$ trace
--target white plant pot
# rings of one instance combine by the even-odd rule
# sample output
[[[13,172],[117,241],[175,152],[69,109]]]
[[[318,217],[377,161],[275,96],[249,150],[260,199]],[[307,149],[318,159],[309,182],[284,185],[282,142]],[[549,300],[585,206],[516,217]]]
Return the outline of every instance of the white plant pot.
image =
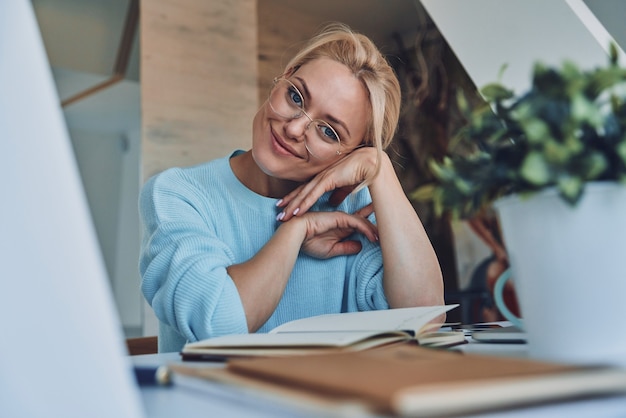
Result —
[[[529,356],[538,359],[571,363],[607,363],[626,367],[626,331],[622,323],[626,317],[626,186],[610,182],[587,183],[583,197],[576,207],[570,207],[559,197],[556,190],[550,189],[528,198],[509,196],[498,200],[494,205],[498,213],[509,258],[524,327],[528,334]]]

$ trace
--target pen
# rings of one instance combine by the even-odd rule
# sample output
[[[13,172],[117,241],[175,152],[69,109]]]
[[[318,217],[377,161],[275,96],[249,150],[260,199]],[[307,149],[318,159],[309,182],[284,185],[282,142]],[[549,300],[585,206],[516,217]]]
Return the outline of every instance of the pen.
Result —
[[[167,386],[171,385],[171,373],[166,366],[151,367],[147,366],[134,366],[134,372],[137,383],[141,386]]]

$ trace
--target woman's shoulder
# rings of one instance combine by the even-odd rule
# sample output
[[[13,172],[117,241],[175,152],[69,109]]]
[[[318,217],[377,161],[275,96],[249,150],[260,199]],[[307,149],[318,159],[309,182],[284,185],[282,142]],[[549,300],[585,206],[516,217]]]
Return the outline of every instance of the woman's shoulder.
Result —
[[[203,201],[213,194],[226,193],[228,177],[232,175],[228,161],[229,156],[188,167],[174,167],[168,168],[151,177],[141,189],[140,200],[170,201],[172,199],[180,199],[192,201],[199,199]]]
[[[154,175],[146,182],[146,186],[151,185],[154,187],[168,187],[174,184],[194,184],[196,183],[205,185],[208,183],[215,183],[225,173],[230,173],[230,167],[228,163],[230,156],[229,156],[186,167],[170,167]]]

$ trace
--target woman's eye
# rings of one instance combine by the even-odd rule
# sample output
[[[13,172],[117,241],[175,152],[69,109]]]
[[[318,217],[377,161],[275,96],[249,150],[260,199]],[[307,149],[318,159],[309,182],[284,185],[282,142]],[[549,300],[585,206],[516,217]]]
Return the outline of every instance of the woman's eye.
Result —
[[[337,141],[339,140],[338,136],[334,130],[328,125],[319,123],[317,127],[320,131],[322,133],[323,137],[333,141]]]
[[[289,97],[293,103],[297,105],[298,107],[302,107],[303,105],[303,100],[300,94],[296,89],[290,88],[288,92]]]

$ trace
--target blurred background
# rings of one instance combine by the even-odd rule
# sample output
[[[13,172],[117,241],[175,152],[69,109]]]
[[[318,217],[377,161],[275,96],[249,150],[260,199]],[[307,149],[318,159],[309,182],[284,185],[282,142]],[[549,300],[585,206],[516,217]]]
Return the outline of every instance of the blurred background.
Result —
[[[157,335],[157,321],[141,295],[138,262],[141,235],[136,205],[140,186],[152,175],[170,166],[186,166],[221,157],[238,148],[246,149],[250,147],[252,117],[266,97],[273,78],[281,73],[289,56],[325,22],[340,21],[371,37],[387,56],[402,82],[404,101],[400,125],[393,148],[389,151],[407,194],[429,179],[425,163],[428,157],[442,155],[452,132],[462,123],[455,100],[457,90],[464,90],[477,102],[476,88],[418,0],[319,0],[312,2],[281,0],[32,0],[47,50],[120,316],[127,336]],[[467,309],[450,312],[448,320],[469,322],[494,318],[485,284],[485,263],[495,252],[484,227],[491,228],[488,223],[456,222],[435,215],[427,203],[414,203],[435,247],[443,269],[448,303],[462,301]],[[584,0],[621,46],[626,45],[626,28],[622,24],[626,3],[619,0]]]

